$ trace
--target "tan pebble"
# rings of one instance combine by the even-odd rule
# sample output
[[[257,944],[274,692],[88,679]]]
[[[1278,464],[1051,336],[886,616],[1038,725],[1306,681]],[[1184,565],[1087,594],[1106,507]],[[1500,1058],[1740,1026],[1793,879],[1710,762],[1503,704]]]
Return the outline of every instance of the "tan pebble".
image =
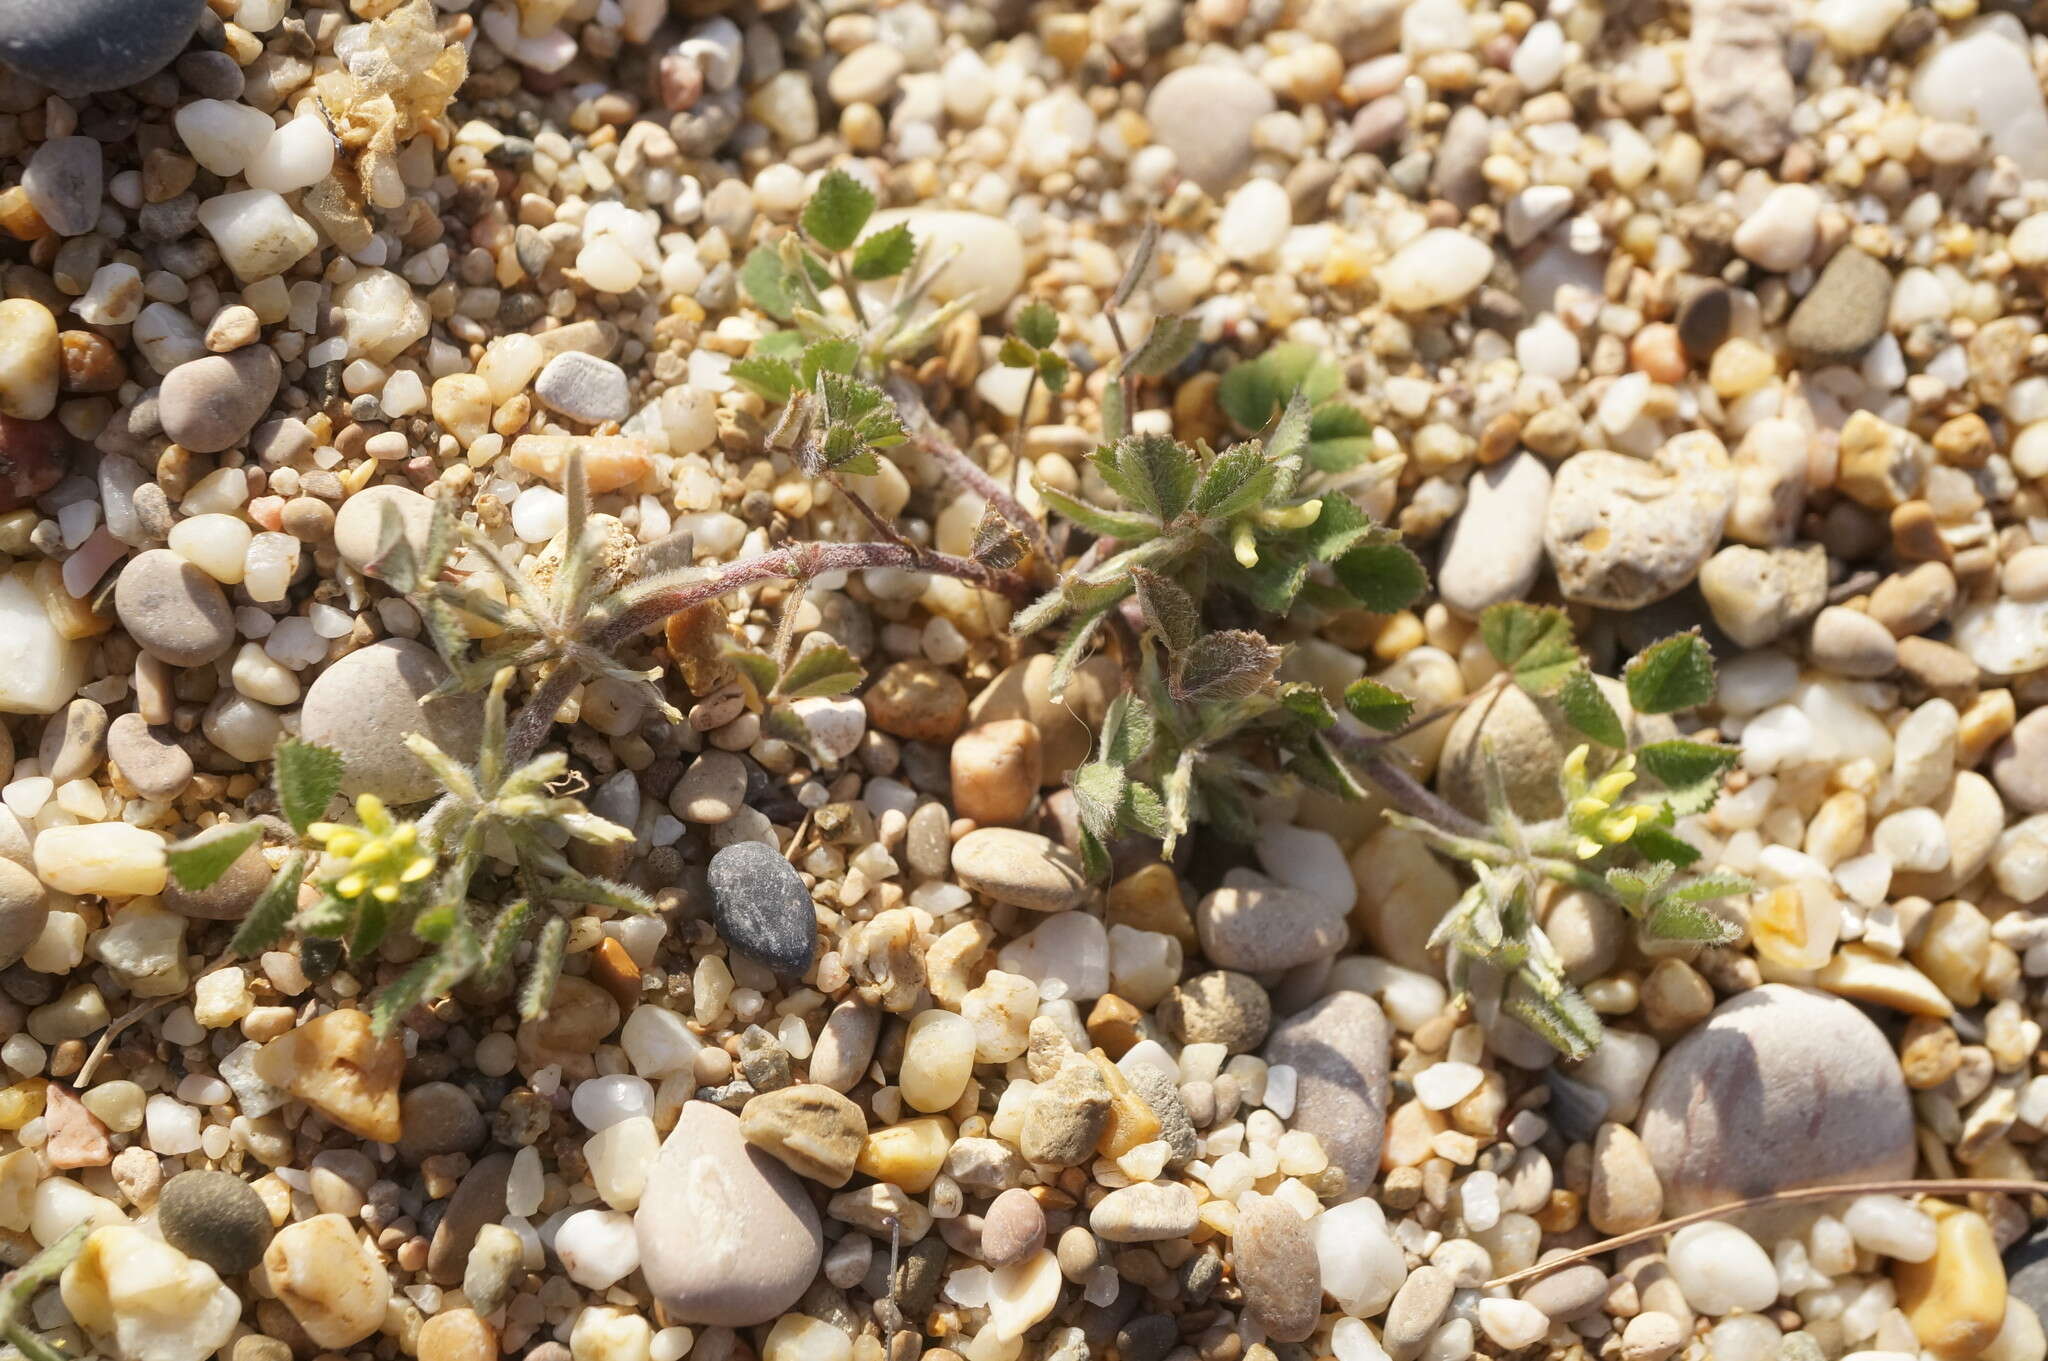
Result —
[[[1923,1207],[1938,1216],[1936,1253],[1927,1261],[1918,1263],[1898,1262],[1892,1267],[1899,1305],[1924,1348],[1944,1361],[1967,1361],[1978,1356],[1998,1334],[2004,1320],[2007,1298],[2006,1279],[1990,1224],[1981,1214],[1931,1201]]]
[[[920,1194],[929,1189],[942,1167],[957,1133],[952,1121],[939,1115],[911,1120],[867,1133],[854,1168],[861,1173],[895,1185],[912,1194]]]
[[[473,1310],[465,1308],[447,1311],[427,1319],[419,1333],[417,1355],[420,1361],[494,1361],[499,1346],[496,1330]]]
[[[621,1008],[611,995],[597,984],[584,979],[569,977],[560,979],[547,1016],[521,1023],[516,1036],[521,1071],[532,1072],[551,1064],[560,1066],[565,1077],[581,1079],[595,1075],[594,1051],[619,1024]]]
[[[1935,984],[1910,963],[1885,957],[1857,943],[1844,946],[1815,975],[1816,986],[1842,997],[1884,1005],[1914,1015],[1945,1018],[1953,1014],[1954,1006]]]
[[[1663,1197],[1656,1171],[1639,1137],[1625,1126],[1609,1123],[1601,1127],[1594,1141],[1592,1182],[1586,1211],[1595,1229],[1604,1234],[1623,1234],[1656,1222],[1662,1211]]]
[[[396,1034],[379,1041],[373,1034],[370,1014],[358,1009],[321,1015],[263,1046],[254,1063],[259,1077],[303,1101],[360,1137],[395,1144],[402,1132],[399,1086],[407,1061]]]
[[[264,1269],[269,1290],[284,1305],[314,1343],[328,1349],[348,1348],[373,1334],[383,1322],[391,1293],[390,1279],[383,1264],[362,1246],[348,1220],[337,1214],[324,1214],[281,1228],[264,1253]]]
[[[957,813],[989,827],[1020,823],[1031,809],[1040,781],[1042,769],[1041,740],[1036,726],[1026,719],[1007,719],[980,725],[960,735],[951,750],[952,802]]]

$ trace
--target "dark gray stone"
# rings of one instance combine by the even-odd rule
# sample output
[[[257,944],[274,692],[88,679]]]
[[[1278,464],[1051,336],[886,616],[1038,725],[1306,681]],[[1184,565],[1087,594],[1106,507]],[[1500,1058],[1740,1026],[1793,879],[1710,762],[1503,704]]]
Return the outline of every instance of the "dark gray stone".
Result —
[[[0,0],[0,59],[22,75],[69,97],[115,89],[136,83],[160,71],[176,57],[195,32],[205,7],[204,0],[61,0]]]
[[[180,1173],[164,1184],[158,1203],[158,1224],[165,1241],[188,1256],[204,1262],[227,1278],[249,1271],[260,1262],[273,1233],[269,1214],[260,1195],[239,1177],[227,1172],[199,1170]]]
[[[1363,993],[1338,991],[1276,1025],[1262,1052],[1268,1064],[1286,1064],[1297,1070],[1297,1103],[1290,1126],[1315,1134],[1333,1165],[1343,1170],[1349,1180],[1343,1199],[1353,1199],[1371,1189],[1379,1169],[1389,1094],[1388,1064],[1391,1030],[1377,1003]]]
[[[815,957],[816,922],[812,898],[794,867],[775,849],[761,842],[748,841],[727,846],[713,856],[707,873],[714,923],[721,937],[736,951],[782,974],[801,975],[809,969]]]

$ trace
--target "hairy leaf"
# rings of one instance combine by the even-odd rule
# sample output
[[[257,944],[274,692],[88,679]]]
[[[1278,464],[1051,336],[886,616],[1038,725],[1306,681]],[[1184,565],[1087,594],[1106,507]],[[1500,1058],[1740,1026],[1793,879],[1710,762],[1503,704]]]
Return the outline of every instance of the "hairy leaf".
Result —
[[[1155,717],[1147,707],[1125,694],[1112,701],[1104,718],[1102,748],[1104,760],[1120,769],[1128,770],[1145,760],[1156,738],[1158,727]]]
[[[1645,649],[1628,663],[1623,675],[1632,706],[1640,713],[1666,713],[1707,703],[1715,694],[1715,677],[1710,649],[1696,630],[1669,637]]]
[[[1028,551],[1028,545],[1019,530],[991,504],[985,505],[976,529],[970,555],[976,561],[996,570],[1007,570],[1022,560]]]
[[[757,697],[765,698],[773,692],[779,678],[779,673],[775,660],[764,653],[728,643],[723,652],[724,659],[754,691]]]
[[[1244,698],[1256,692],[1271,678],[1280,663],[1280,650],[1270,645],[1262,634],[1246,630],[1226,630],[1204,635],[1176,656],[1169,687],[1177,700],[1191,704]]]
[[[1160,528],[1157,521],[1141,513],[1098,507],[1075,496],[1040,483],[1037,489],[1048,508],[1093,534],[1125,540],[1143,540],[1156,535]]]
[[[764,312],[780,320],[788,321],[794,309],[783,265],[776,250],[770,246],[759,246],[748,254],[740,273],[740,283],[750,299]]]
[[[546,1015],[559,979],[567,942],[567,921],[555,915],[545,922],[535,949],[527,980],[520,997],[519,1012],[523,1019],[538,1019]]]
[[[800,373],[803,386],[809,389],[815,385],[820,373],[829,372],[845,375],[852,375],[859,360],[859,344],[853,338],[844,336],[824,338],[813,342],[806,347],[802,355]]]
[[[864,185],[843,170],[833,169],[823,177],[802,212],[801,224],[805,234],[827,250],[842,251],[853,245],[877,206],[874,196]]]
[[[1580,733],[1606,746],[1618,749],[1626,746],[1627,738],[1621,719],[1607,699],[1590,671],[1582,666],[1568,676],[1556,695],[1566,721]]]
[[[1128,372],[1141,377],[1163,377],[1183,361],[1199,341],[1200,325],[1194,319],[1176,316],[1161,316],[1155,322],[1146,339],[1130,357],[1126,366]]]
[[[298,894],[308,861],[306,852],[295,852],[282,865],[239,925],[230,945],[234,953],[244,958],[254,958],[279,940],[297,909]]]
[[[1290,611],[1307,578],[1311,564],[1305,556],[1295,552],[1282,540],[1261,542],[1259,563],[1251,569],[1236,568],[1227,575],[1229,583],[1242,592],[1262,611],[1270,615],[1285,615]]]
[[[1083,875],[1090,882],[1100,882],[1109,878],[1112,866],[1108,851],[1102,840],[1084,826],[1080,830],[1079,841]]]
[[[1016,318],[1015,332],[1026,344],[1038,350],[1048,349],[1057,340],[1059,329],[1059,318],[1053,308],[1043,300],[1034,300],[1019,311]]]
[[[1544,697],[1554,694],[1583,663],[1575,643],[1568,618],[1560,608],[1505,601],[1488,607],[1481,613],[1480,626],[1483,639],[1496,660],[1511,673],[1517,683],[1532,694]]]
[[[1288,682],[1278,687],[1277,698],[1281,709],[1313,730],[1320,731],[1334,726],[1337,720],[1336,712],[1318,688],[1305,682]]]
[[[213,885],[242,854],[262,839],[262,825],[254,821],[234,824],[220,824],[166,847],[166,859],[170,875],[182,889],[191,892],[201,891]]]
[[[1048,694],[1055,703],[1063,696],[1066,684],[1085,653],[1091,640],[1102,624],[1111,606],[1105,605],[1077,617],[1054,653],[1054,665],[1048,677]]]
[[[1077,810],[1084,827],[1105,841],[1115,834],[1129,781],[1122,771],[1106,761],[1093,761],[1076,768],[1070,779]]]
[[[1123,385],[1112,375],[1111,381],[1104,385],[1100,402],[1100,421],[1104,438],[1112,444],[1126,437],[1128,433],[1128,424]]]
[[[1308,400],[1303,394],[1297,392],[1289,397],[1276,423],[1265,441],[1267,457],[1277,462],[1299,459],[1305,450],[1312,426],[1311,409]]]
[[[1069,374],[1068,361],[1055,351],[1043,351],[1037,355],[1037,368],[1040,379],[1050,394],[1059,394],[1066,388]]]
[[[1162,521],[1171,521],[1188,507],[1201,471],[1194,452],[1165,435],[1134,435],[1097,451],[1095,462],[1100,475],[1128,506],[1157,516]]]
[[[417,961],[397,978],[380,988],[372,1000],[371,1011],[374,1035],[381,1038],[390,1034],[404,1017],[435,994],[440,974],[444,971],[444,964],[437,955],[428,955]]]
[[[1665,826],[1655,823],[1639,827],[1629,841],[1630,847],[1647,860],[1664,862],[1683,869],[1701,859],[1701,852]]]
[[[477,971],[478,980],[487,987],[495,987],[509,977],[517,947],[533,914],[533,905],[530,899],[520,898],[507,905],[493,921],[484,941],[482,958]]]
[[[741,383],[771,403],[787,402],[795,390],[804,385],[796,368],[784,359],[755,354],[739,360],[728,367],[727,373],[734,380]]]
[[[1673,896],[1668,896],[1653,909],[1645,924],[1646,931],[1653,938],[1676,942],[1718,944],[1733,941],[1740,933],[1740,928],[1734,923],[1719,916],[1700,904]]]
[[[1413,604],[1427,587],[1427,574],[1417,556],[1394,537],[1375,537],[1375,541],[1359,545],[1341,554],[1332,563],[1332,570],[1340,585],[1366,610],[1377,613],[1395,613]]]
[[[1641,746],[1635,753],[1639,766],[1669,791],[1666,801],[1678,815],[1702,812],[1711,807],[1718,796],[1723,777],[1739,757],[1739,750],[1731,746],[1705,743],[1684,739],[1672,739]]]
[[[1159,633],[1170,651],[1178,652],[1193,644],[1200,629],[1200,611],[1193,598],[1176,583],[1145,568],[1133,568],[1131,574],[1140,608],[1148,625]]]
[[[852,690],[860,684],[866,673],[844,647],[835,644],[808,648],[794,659],[776,686],[776,693],[783,698],[795,699],[838,696]]]
[[[1578,992],[1566,984],[1555,995],[1547,996],[1518,976],[1509,989],[1503,1004],[1505,1010],[1527,1025],[1568,1059],[1582,1059],[1592,1052],[1602,1038],[1603,1026],[1597,1014]]]
[[[910,267],[916,254],[916,243],[907,225],[900,223],[870,235],[859,243],[852,258],[850,270],[856,280],[873,281],[894,277]]]
[[[1163,838],[1169,829],[1164,800],[1157,790],[1139,781],[1132,781],[1126,788],[1125,820],[1133,830],[1146,835]]]
[[[1371,422],[1362,412],[1342,402],[1331,402],[1315,409],[1312,415],[1305,457],[1310,468],[1323,473],[1341,473],[1371,461],[1374,453]]]
[[[1259,507],[1274,484],[1275,469],[1267,460],[1258,441],[1248,441],[1234,446],[1217,457],[1204,474],[1195,498],[1195,510],[1206,519],[1227,519]]]
[[[1123,306],[1130,298],[1152,262],[1161,230],[1156,220],[1147,220],[1107,306],[1112,311]]]
[[[1306,731],[1287,744],[1289,769],[1314,787],[1349,801],[1360,801],[1368,796],[1368,792],[1323,733]]]
[[[1389,531],[1377,525],[1345,495],[1339,492],[1325,494],[1320,499],[1320,510],[1315,522],[1295,535],[1296,542],[1316,561],[1331,561],[1365,544],[1388,541]]]
[[[1392,732],[1406,725],[1413,713],[1415,701],[1382,683],[1367,677],[1362,677],[1349,684],[1344,693],[1345,706],[1352,715],[1368,726],[1384,732]]]

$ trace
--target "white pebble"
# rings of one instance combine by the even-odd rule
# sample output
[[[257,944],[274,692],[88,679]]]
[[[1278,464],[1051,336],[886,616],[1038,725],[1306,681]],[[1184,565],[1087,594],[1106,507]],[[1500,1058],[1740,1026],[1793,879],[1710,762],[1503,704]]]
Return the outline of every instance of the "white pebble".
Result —
[[[1937,1225],[1931,1216],[1901,1197],[1880,1194],[1860,1196],[1841,1217],[1858,1246],[1866,1250],[1901,1261],[1922,1262],[1933,1256],[1937,1246]]]
[[[1761,1312],[1778,1298],[1778,1280],[1770,1258],[1751,1236],[1730,1224],[1711,1222],[1687,1226],[1672,1237],[1666,1254],[1670,1272],[1689,1304],[1696,1310],[1713,1317],[1737,1311]]]
[[[587,1209],[568,1216],[556,1230],[553,1247],[567,1275],[578,1284],[594,1290],[606,1290],[638,1268],[640,1261],[638,1238],[631,1215],[615,1210]]]

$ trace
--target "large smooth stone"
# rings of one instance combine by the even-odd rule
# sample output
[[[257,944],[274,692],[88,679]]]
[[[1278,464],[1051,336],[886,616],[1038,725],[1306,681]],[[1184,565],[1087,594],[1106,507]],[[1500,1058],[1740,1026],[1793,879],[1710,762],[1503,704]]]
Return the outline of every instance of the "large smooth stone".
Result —
[[[1297,1097],[1289,1127],[1314,1133],[1332,1164],[1344,1170],[1349,1180],[1343,1199],[1353,1199],[1370,1191],[1379,1171],[1389,1093],[1389,1049],[1392,1032],[1378,1004],[1361,992],[1340,991],[1327,996],[1275,1026],[1262,1052],[1268,1064],[1287,1064],[1297,1071]]]
[[[1021,237],[1007,221],[985,214],[960,210],[916,209],[883,211],[875,214],[865,235],[871,235],[904,222],[932,262],[945,261],[934,280],[929,296],[938,303],[971,296],[973,309],[983,317],[1001,313],[1022,286],[1025,278],[1025,253]]]
[[[161,70],[177,56],[194,33],[206,4],[201,0],[64,0],[0,0],[0,60],[27,78],[69,97],[131,86]]]
[[[812,1283],[822,1256],[822,1234],[817,1214],[795,1173],[742,1138],[740,1119],[716,1105],[691,1100],[660,1150],[635,1217],[643,1276],[672,1322],[738,1327],[767,1322],[792,1307]]]
[[[429,770],[403,743],[408,734],[420,732],[457,760],[473,760],[481,732],[482,703],[474,693],[424,700],[449,672],[432,650],[409,640],[389,638],[345,656],[322,672],[307,691],[301,716],[301,735],[307,740],[330,746],[342,754],[346,768],[341,791],[348,796],[369,792],[393,804],[408,804],[430,797],[438,787]]]
[[[1855,1005],[1790,985],[1770,984],[1733,996],[1665,1053],[1647,1090],[1638,1130],[1665,1187],[1665,1211],[1673,1215],[1788,1188],[1911,1176],[1915,1162],[1914,1119],[1902,1072],[1885,1035]]]

